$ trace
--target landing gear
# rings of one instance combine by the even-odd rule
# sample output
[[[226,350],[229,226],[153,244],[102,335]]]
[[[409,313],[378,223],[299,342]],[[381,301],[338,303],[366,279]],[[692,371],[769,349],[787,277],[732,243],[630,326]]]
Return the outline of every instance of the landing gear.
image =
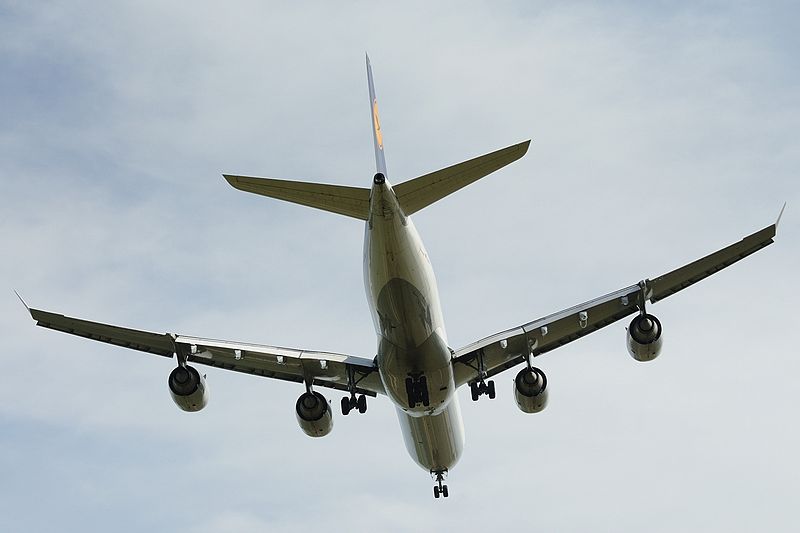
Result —
[[[489,399],[494,399],[496,396],[495,384],[493,380],[485,381],[482,379],[479,381],[469,383],[472,401],[477,401],[483,394],[488,395]]]
[[[359,413],[364,414],[367,410],[367,404],[366,395],[362,394],[357,396],[357,381],[355,377],[354,371],[352,366],[348,365],[347,369],[348,375],[348,388],[350,392],[350,397],[343,397],[341,401],[341,410],[343,415],[347,416],[353,409],[357,409]]]
[[[418,403],[422,403],[426,407],[430,406],[429,393],[427,385],[427,378],[423,375],[406,377],[406,389],[408,396],[408,404],[410,408],[414,408]]]
[[[444,470],[432,471],[431,474],[434,479],[438,483],[433,487],[434,497],[438,499],[441,496],[445,498],[449,496],[447,484],[442,484],[447,475],[447,471],[445,468]]]
[[[359,413],[364,414],[367,410],[367,405],[366,396],[362,394],[358,396],[352,393],[350,397],[343,397],[341,401],[341,409],[344,416],[348,415],[353,409],[357,409]]]
[[[362,394],[358,397],[357,402],[357,406],[359,413],[363,414],[366,412],[367,408],[366,396]]]
[[[470,367],[477,371],[477,378],[469,383],[472,401],[477,401],[482,395],[486,395],[491,399],[496,398],[495,384],[493,380],[486,381],[488,374],[486,365],[485,356],[483,349],[479,349],[476,355],[477,367],[470,363]]]

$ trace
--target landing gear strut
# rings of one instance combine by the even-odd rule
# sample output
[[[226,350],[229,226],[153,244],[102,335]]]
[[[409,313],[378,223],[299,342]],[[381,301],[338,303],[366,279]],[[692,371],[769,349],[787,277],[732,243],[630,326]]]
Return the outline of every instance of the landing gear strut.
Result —
[[[434,496],[437,499],[441,496],[445,498],[449,497],[448,489],[447,485],[443,483],[448,471],[445,469],[443,470],[432,471],[431,474],[434,479],[437,483],[433,488]]]
[[[406,388],[408,396],[408,404],[410,408],[414,408],[418,403],[422,403],[424,407],[429,407],[429,393],[427,385],[427,378],[423,375],[406,377]]]
[[[351,410],[356,409],[362,414],[367,411],[367,402],[365,394],[356,395],[356,386],[357,384],[352,366],[348,365],[347,369],[348,373],[348,387],[350,391],[350,397],[343,397],[341,401],[341,410],[343,415],[345,416],[349,414]]]
[[[483,349],[478,351],[478,368],[477,368],[479,376],[477,380],[469,383],[472,401],[476,401],[483,395],[487,395],[490,399],[494,399],[496,395],[494,380],[485,381],[485,379],[488,375],[486,368]]]

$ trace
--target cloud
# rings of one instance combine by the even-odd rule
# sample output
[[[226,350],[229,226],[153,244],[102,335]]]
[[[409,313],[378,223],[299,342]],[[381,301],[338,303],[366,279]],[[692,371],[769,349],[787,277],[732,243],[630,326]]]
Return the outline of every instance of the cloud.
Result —
[[[0,271],[9,291],[0,301],[0,335],[6,341],[0,383],[1,530],[297,531],[318,523],[333,531],[367,523],[398,532],[428,526],[471,531],[528,524],[543,530],[656,530],[793,531],[799,433],[791,426],[798,366],[793,350],[794,312],[798,187],[796,39],[791,5],[483,2],[389,5],[113,2],[96,4],[5,4],[0,21],[2,127],[0,131]],[[679,266],[772,222],[784,200],[789,200],[777,244],[654,307],[667,330],[664,354],[650,365],[635,364],[625,353],[622,323],[538,360],[549,377],[552,404],[538,416],[523,416],[514,407],[509,374],[497,377],[498,400],[473,403],[461,392],[467,435],[465,456],[451,475],[448,502],[433,500],[426,475],[406,455],[389,401],[374,399],[366,416],[337,417],[331,436],[310,440],[297,429],[292,410],[298,386],[208,369],[212,403],[201,414],[186,415],[170,404],[165,382],[172,362],[34,328],[10,288],[18,288],[31,304],[77,316],[155,330],[372,355],[375,347],[361,279],[362,228],[359,222],[233,191],[219,175],[223,171],[366,186],[373,172],[363,53],[367,49],[374,65],[391,181],[397,182],[530,137],[534,141],[525,159],[414,216],[438,275],[450,342],[454,347]]]

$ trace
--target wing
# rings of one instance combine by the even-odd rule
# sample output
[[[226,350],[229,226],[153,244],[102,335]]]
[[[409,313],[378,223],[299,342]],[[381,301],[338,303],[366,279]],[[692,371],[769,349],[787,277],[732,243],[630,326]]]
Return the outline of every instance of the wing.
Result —
[[[595,299],[491,336],[464,347],[454,353],[453,361],[457,387],[478,378],[491,376],[525,361],[529,355],[538,356],[589,334],[638,311],[645,301],[656,302],[674,294],[773,243],[778,222],[776,223],[752,234],[738,242],[682,267],[651,280],[646,280]]]
[[[351,377],[357,393],[373,396],[384,391],[373,360],[364,358],[333,353],[293,349],[248,343],[214,340],[168,333],[154,333],[79,319],[36,309],[29,309],[30,314],[39,326],[111,344],[167,357],[180,356],[191,362],[249,374],[295,382],[310,381],[313,385],[348,391]]]

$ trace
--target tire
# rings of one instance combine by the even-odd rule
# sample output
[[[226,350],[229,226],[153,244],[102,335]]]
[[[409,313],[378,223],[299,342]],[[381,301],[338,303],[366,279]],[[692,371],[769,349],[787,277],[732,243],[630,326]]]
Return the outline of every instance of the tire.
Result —
[[[350,402],[350,398],[346,397],[343,397],[341,401],[341,410],[343,415],[346,416],[348,415],[351,409]]]
[[[441,491],[444,498],[446,498],[450,495],[448,493],[448,489],[447,485],[443,485],[442,487],[442,491]]]
[[[470,383],[470,385],[471,397],[472,401],[478,401],[480,395],[478,389],[478,384],[476,383]]]
[[[405,379],[409,407],[412,408],[416,407],[416,393],[413,381],[410,377]]]
[[[434,497],[438,499],[440,497],[440,493],[438,485],[433,487]]]
[[[493,380],[489,380],[487,384],[487,389],[488,395],[490,399],[495,399],[496,396],[495,383]]]
[[[426,376],[422,375],[419,379],[417,383],[417,393],[418,391],[417,399],[426,407],[430,405],[429,398],[429,394],[427,384],[427,380]]]
[[[357,402],[357,406],[359,413],[364,414],[367,410],[367,401],[366,396],[362,394],[358,398]]]

